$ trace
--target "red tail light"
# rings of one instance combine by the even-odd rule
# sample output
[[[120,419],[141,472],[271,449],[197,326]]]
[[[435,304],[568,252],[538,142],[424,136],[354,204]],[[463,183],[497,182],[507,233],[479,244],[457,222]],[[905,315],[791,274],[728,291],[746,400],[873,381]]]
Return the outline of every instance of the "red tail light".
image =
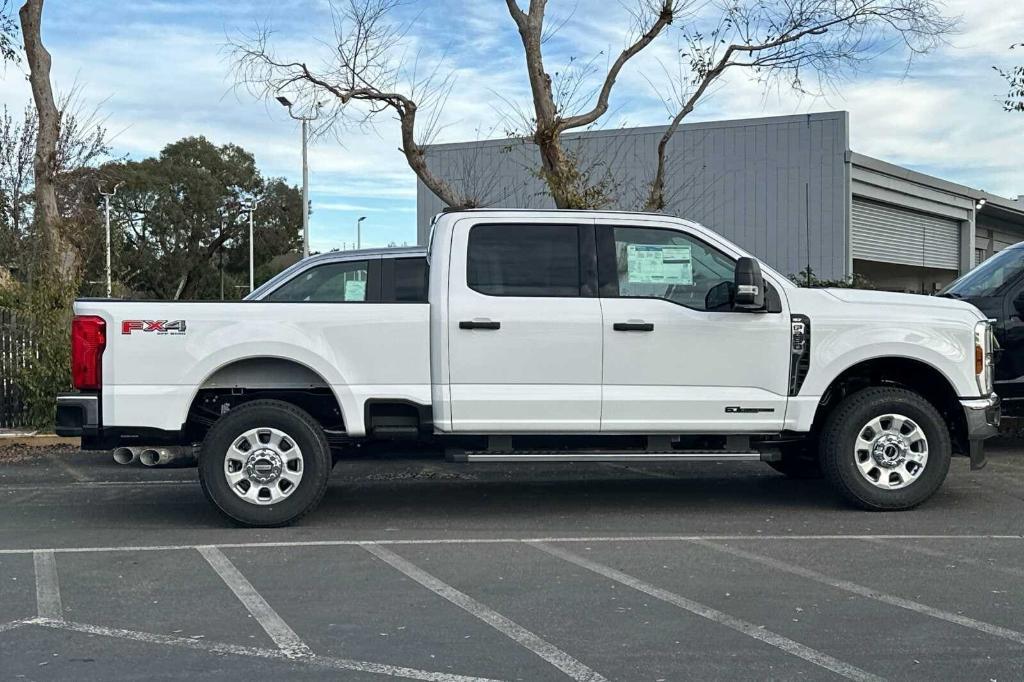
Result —
[[[96,316],[75,316],[72,321],[71,334],[71,373],[74,387],[79,390],[98,390],[101,386],[101,358],[106,342],[106,326],[103,318]]]

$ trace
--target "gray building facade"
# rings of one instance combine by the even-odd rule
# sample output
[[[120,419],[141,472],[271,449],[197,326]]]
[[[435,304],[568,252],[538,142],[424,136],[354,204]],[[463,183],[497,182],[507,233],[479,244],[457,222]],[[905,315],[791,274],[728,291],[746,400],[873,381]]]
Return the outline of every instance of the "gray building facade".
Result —
[[[858,154],[849,149],[849,114],[838,112],[686,124],[673,137],[667,154],[666,213],[697,221],[746,248],[786,275],[810,269],[822,280],[862,274],[880,289],[931,292],[1006,245],[1024,240],[1024,201],[1012,201]],[[535,170],[540,166],[535,147],[518,139],[431,145],[427,155],[430,168],[483,205],[497,207],[542,208],[554,206]],[[586,132],[564,136],[567,150],[578,157],[591,182],[607,181],[613,209],[636,210],[640,205],[656,164],[655,151],[663,126]],[[431,218],[445,206],[420,182],[417,195],[418,242],[425,244]]]

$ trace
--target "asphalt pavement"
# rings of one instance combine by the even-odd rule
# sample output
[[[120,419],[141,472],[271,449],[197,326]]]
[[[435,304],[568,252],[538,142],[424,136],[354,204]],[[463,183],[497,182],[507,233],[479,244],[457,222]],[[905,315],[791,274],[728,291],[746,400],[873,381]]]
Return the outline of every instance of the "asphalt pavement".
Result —
[[[323,505],[295,527],[269,530],[233,528],[211,509],[198,486],[195,469],[120,468],[101,453],[43,452],[0,463],[0,680],[186,679],[505,680],[916,679],[1019,680],[1024,672],[1024,447],[1006,443],[994,449],[988,469],[970,473],[965,459],[956,459],[943,490],[913,512],[869,513],[848,508],[818,481],[790,481],[761,464],[532,465],[452,464],[403,456],[338,464]]]

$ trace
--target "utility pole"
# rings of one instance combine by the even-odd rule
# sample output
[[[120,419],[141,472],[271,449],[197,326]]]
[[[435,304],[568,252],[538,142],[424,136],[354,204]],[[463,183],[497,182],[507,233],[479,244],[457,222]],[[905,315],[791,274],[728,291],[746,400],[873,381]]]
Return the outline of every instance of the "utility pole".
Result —
[[[103,185],[99,184],[99,193],[104,197],[105,209],[106,258],[106,298],[112,298],[112,279],[111,256],[110,204],[110,198],[116,195],[118,188],[124,184],[123,181],[115,184],[112,192],[108,193],[103,191]]]
[[[308,156],[307,152],[308,140],[308,122],[318,118],[320,106],[319,102],[314,103],[312,116],[298,116],[292,111],[293,103],[283,95],[276,96],[277,101],[287,108],[291,118],[301,121],[302,139],[302,170],[303,182],[302,186],[303,216],[302,230],[303,236],[303,258],[309,258],[309,194],[308,171]]]
[[[250,294],[254,289],[254,213],[258,205],[263,199],[252,198],[243,204],[243,208],[249,212],[249,288]]]
[[[366,219],[366,215],[358,218],[356,226],[357,227],[357,231],[356,250],[361,249],[361,223]]]

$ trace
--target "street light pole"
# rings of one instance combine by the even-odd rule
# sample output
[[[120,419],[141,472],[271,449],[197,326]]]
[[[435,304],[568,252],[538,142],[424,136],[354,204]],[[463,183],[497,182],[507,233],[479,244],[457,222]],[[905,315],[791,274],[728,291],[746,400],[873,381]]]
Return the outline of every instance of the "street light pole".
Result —
[[[252,198],[243,206],[249,213],[249,288],[250,294],[254,289],[254,213],[258,205],[263,199]]]
[[[124,182],[118,182],[114,187],[112,192],[108,193],[104,192],[102,188],[102,183],[99,187],[99,193],[104,197],[105,209],[106,258],[106,298],[112,298],[112,292],[111,246],[110,215],[110,198],[116,194],[118,189]]]
[[[366,219],[366,215],[358,218],[357,223],[357,233],[356,250],[361,249],[361,223]]]
[[[275,98],[286,107],[291,118],[301,121],[302,137],[302,165],[303,185],[302,189],[303,201],[303,222],[302,226],[303,236],[303,258],[307,258],[309,254],[309,194],[308,171],[308,122],[317,119],[319,114],[320,103],[314,103],[314,116],[296,116],[292,110],[293,104],[285,95],[280,95]]]

